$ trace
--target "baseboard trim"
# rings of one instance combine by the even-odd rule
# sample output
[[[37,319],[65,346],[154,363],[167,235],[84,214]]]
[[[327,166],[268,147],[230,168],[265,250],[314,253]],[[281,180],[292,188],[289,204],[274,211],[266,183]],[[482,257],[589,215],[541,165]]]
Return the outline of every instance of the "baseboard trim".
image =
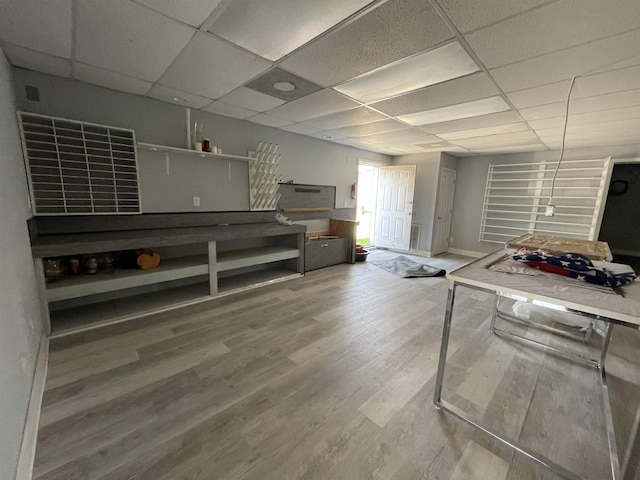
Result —
[[[480,252],[461,249],[452,248],[448,248],[447,252],[450,253],[455,254],[472,257],[475,258],[480,258],[485,256],[488,254]]]
[[[48,364],[49,344],[49,340],[47,336],[43,334],[40,344],[33,381],[21,447],[20,450],[16,475],[16,480],[31,480],[33,471],[39,422]]]
[[[430,258],[433,256],[432,255],[431,251],[415,250],[410,250],[408,253],[412,255],[420,256],[423,257]]]

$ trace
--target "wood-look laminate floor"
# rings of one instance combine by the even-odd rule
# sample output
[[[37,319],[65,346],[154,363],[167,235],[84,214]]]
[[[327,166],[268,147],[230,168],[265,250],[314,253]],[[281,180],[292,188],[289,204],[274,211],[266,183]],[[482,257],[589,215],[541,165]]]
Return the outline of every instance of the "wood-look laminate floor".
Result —
[[[399,279],[367,262],[354,265],[340,265],[308,273],[305,277],[205,303],[52,341],[33,477],[39,480],[298,479],[554,479],[545,469],[493,441],[453,417],[436,411],[432,403],[447,289],[444,278]],[[594,479],[607,479],[606,435],[595,371],[506,341],[490,333],[488,325],[493,299],[486,294],[468,291],[459,293],[443,396],[582,475]],[[638,376],[635,337],[625,332],[614,339],[611,366],[621,405],[638,392],[631,386]],[[421,261],[450,270],[471,260],[449,255]],[[369,259],[387,257],[391,252],[373,252]]]

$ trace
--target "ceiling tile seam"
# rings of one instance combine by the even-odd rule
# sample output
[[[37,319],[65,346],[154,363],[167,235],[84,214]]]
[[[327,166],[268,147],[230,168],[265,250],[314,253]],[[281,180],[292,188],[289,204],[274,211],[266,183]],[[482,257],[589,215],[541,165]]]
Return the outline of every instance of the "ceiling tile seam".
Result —
[[[191,27],[194,31],[194,32],[189,40],[181,50],[177,54],[159,77],[153,84],[152,88],[156,86],[156,85],[163,86],[162,81],[165,76],[177,60],[180,55],[185,51],[194,40],[198,34],[203,33],[199,30]],[[166,88],[172,88],[171,86]],[[195,95],[197,95],[193,93],[189,92]]]
[[[453,43],[456,42],[456,38],[449,38],[447,40],[423,50],[412,54],[376,68],[334,84],[328,87],[335,90],[336,87],[340,87],[352,81],[362,79],[387,69],[401,64],[404,62],[429,52]],[[370,101],[372,103],[382,101],[399,96],[417,91],[419,89],[403,92],[402,94],[382,98]],[[448,81],[447,80],[431,85],[436,85]],[[467,74],[470,75],[478,71]],[[456,77],[453,79],[462,78],[460,77]]]
[[[222,0],[216,7],[209,16],[202,24],[199,28],[199,31],[203,32],[208,31],[215,22],[224,12],[229,6],[233,0]]]
[[[4,40],[0,40],[0,45],[5,45],[28,51],[34,53],[62,60],[71,61],[71,59],[69,58],[51,54],[29,47],[27,47]],[[25,67],[21,67],[12,64],[13,66],[26,69]],[[8,62],[10,60],[7,58]]]
[[[207,106],[214,102],[211,98],[206,96],[185,91],[181,89],[173,87],[167,87],[163,85],[157,85],[157,86],[172,90],[185,95],[192,95],[196,97],[200,97],[210,101],[204,106]],[[187,105],[179,104],[180,103],[166,102],[173,105],[181,106],[191,108]],[[155,83],[145,96],[150,96],[151,90],[156,87]],[[204,108],[203,106],[199,109]],[[152,98],[154,97],[149,97]]]
[[[79,0],[72,0],[71,11],[71,41],[70,64],[70,70],[71,78],[75,79],[76,70],[75,65],[76,61],[77,43],[77,30],[78,8],[78,4]]]
[[[143,8],[163,17],[173,22],[177,22],[183,26],[186,26],[193,29],[197,29],[198,28],[181,20],[171,16],[159,10],[157,10],[146,4],[142,3],[138,0],[128,0],[142,8]]]
[[[636,31],[640,31],[640,26],[626,30],[617,32],[613,34],[562,48],[546,52],[512,62],[499,65],[490,69],[495,70],[515,65],[543,57],[572,49],[589,45],[594,43],[599,42]],[[575,75],[580,76],[589,73],[594,72],[607,67],[607,65],[613,65],[624,61],[629,58],[618,59],[613,62],[589,71]],[[635,55],[630,58],[634,58],[639,55]],[[571,77],[567,77],[569,80]]]
[[[331,34],[344,28],[387,2],[389,0],[373,0],[372,3],[363,7],[346,18],[321,33],[282,57],[275,61],[275,65],[279,65],[287,59],[309,45]],[[324,87],[330,87],[327,85],[320,85]],[[318,84],[318,81],[312,82]]]
[[[511,101],[490,73],[488,69],[468,43],[465,38],[436,0],[429,0],[429,2],[447,25],[454,31],[457,38],[460,43],[465,50],[477,64],[480,68],[480,71],[484,72],[507,104],[512,109],[535,136],[538,137],[537,134],[525,118],[521,115],[519,111]]]
[[[164,14],[153,9],[143,4],[131,0],[135,3],[149,10],[171,19],[182,25],[185,25],[191,29],[195,30],[190,39],[178,53],[159,77],[153,84],[146,94],[147,98],[152,89],[157,86],[165,86],[161,83],[163,78],[178,58],[185,50],[199,33],[207,34],[229,45],[245,52],[254,57],[268,61],[262,57],[220,37],[208,32],[208,28],[220,17],[233,0],[222,0],[214,9],[207,19],[202,24],[199,29]],[[199,109],[201,110],[213,104],[216,99],[212,99],[212,101]],[[191,92],[183,92],[186,93],[195,94]],[[187,105],[185,108],[189,108]]]
[[[412,90],[387,97],[380,99],[371,101],[363,104],[364,105],[371,107],[371,105],[377,103],[398,98],[410,94],[419,93],[432,87],[438,85],[442,85],[446,83],[461,79],[467,77],[480,73],[482,70],[477,71],[473,72],[456,77],[452,78],[429,85]]]
[[[549,1],[533,7],[513,14],[499,20],[494,21],[488,24],[481,26],[469,31],[465,32],[464,35],[468,35],[477,32],[477,31],[493,27],[499,24],[513,19],[517,17],[522,15],[527,14],[536,10],[547,7],[555,3],[560,3],[561,0],[549,0]],[[437,2],[440,0],[433,0]]]
[[[601,71],[589,72],[580,76],[579,78],[588,78],[599,75],[618,72],[629,69],[636,68],[640,67],[640,54],[636,54],[633,56],[631,56],[625,59],[614,62],[614,64],[622,62],[637,57],[639,58],[639,63],[635,65],[630,65],[617,68],[610,70]],[[537,89],[564,82],[566,79],[564,80],[557,80],[547,83],[527,87],[517,90],[509,91],[509,95],[522,92],[528,90]],[[623,91],[632,90],[636,88],[631,88]],[[580,98],[590,98],[588,97],[577,97]],[[608,67],[599,67],[599,69]],[[548,102],[551,103],[557,103],[555,102]]]

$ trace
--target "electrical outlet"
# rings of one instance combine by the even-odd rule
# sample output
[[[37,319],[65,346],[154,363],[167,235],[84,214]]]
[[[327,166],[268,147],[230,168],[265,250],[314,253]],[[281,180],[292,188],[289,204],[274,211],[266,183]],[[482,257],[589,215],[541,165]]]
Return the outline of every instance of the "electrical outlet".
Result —
[[[454,237],[449,237],[449,242],[452,243],[454,242]]]
[[[193,199],[193,206],[198,207],[200,206],[200,197],[196,196],[194,196]]]

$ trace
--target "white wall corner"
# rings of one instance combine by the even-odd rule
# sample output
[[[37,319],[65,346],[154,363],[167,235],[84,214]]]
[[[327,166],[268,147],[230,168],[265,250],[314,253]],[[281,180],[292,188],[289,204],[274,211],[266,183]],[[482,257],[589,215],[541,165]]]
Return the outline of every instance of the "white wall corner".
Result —
[[[480,258],[485,256],[488,254],[481,252],[474,251],[452,248],[448,248],[446,253],[450,253],[460,255],[467,256],[475,258]]]
[[[49,344],[49,338],[43,333],[41,340],[33,380],[33,384],[30,397],[22,442],[20,450],[16,475],[16,480],[31,480],[34,463],[38,430],[43,396],[45,385],[48,364]]]

